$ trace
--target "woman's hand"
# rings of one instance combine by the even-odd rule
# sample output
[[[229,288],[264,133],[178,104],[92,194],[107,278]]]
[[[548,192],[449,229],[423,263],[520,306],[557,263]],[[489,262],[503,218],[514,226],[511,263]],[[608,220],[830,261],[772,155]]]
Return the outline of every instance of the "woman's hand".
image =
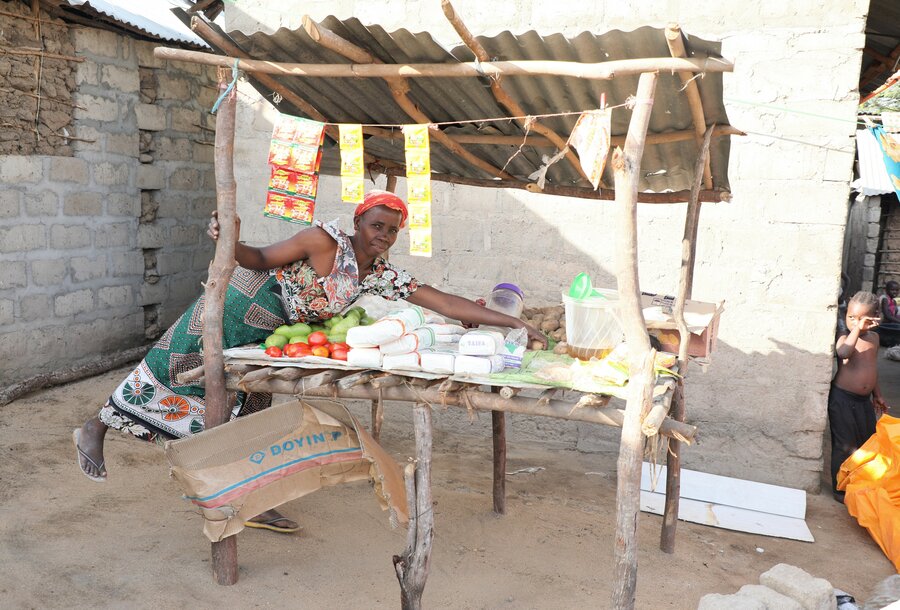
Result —
[[[873,398],[873,402],[874,408],[877,414],[886,414],[889,409],[882,396],[876,394]]]
[[[217,211],[213,211],[208,226],[207,234],[213,241],[217,241],[219,236],[220,227],[217,215]],[[240,227],[241,221],[239,216],[235,215],[235,220],[236,242],[239,238],[240,234]]]
[[[544,333],[528,324],[523,322],[522,328],[526,329],[528,333],[528,347],[531,348],[532,342],[537,341],[542,345],[542,349],[547,349],[548,343],[547,337]]]

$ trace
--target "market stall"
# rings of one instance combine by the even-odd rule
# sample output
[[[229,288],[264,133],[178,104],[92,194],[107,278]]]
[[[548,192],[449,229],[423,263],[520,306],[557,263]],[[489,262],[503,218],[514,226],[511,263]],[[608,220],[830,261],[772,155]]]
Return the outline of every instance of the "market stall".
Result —
[[[674,329],[682,339],[691,336],[683,313],[691,292],[700,202],[726,200],[727,138],[716,137],[739,132],[729,127],[720,101],[721,83],[708,78],[734,68],[710,48],[688,52],[679,27],[671,26],[662,32],[645,28],[641,36],[664,36],[662,42],[669,55],[596,62],[492,60],[505,54],[485,47],[486,40],[473,37],[447,0],[443,10],[466,44],[475,61],[464,61],[420,37],[427,61],[389,63],[390,47],[417,37],[404,31],[391,36],[353,21],[322,24],[306,19],[302,30],[279,46],[224,32],[195,15],[190,25],[223,56],[159,48],[156,56],[222,66],[222,90],[216,128],[216,178],[221,232],[206,288],[204,367],[182,374],[181,381],[202,380],[206,390],[208,428],[225,422],[228,412],[227,391],[240,389],[323,397],[373,400],[373,430],[377,437],[383,400],[413,402],[417,452],[415,470],[406,469],[411,520],[406,554],[394,558],[404,607],[419,607],[425,583],[433,533],[430,488],[431,404],[491,411],[494,430],[494,506],[499,513],[504,509],[505,412],[511,412],[620,426],[622,433],[618,465],[615,587],[612,606],[633,607],[637,570],[635,536],[639,506],[640,472],[645,439],[662,435],[668,438],[667,499],[660,547],[672,553],[678,509],[681,443],[692,441],[697,430],[685,422],[684,379],[688,372],[688,340],[680,341],[675,378],[656,377],[656,353],[651,347],[637,273],[636,203],[688,202],[681,256],[681,277],[673,308]],[[425,125],[438,146],[432,147],[428,179],[493,188],[521,188],[534,192],[613,200],[620,209],[617,278],[629,373],[624,407],[607,393],[592,391],[559,396],[560,388],[454,375],[431,375],[309,362],[261,362],[234,352],[225,356],[219,348],[224,291],[234,265],[235,187],[233,165],[235,95],[230,92],[240,70],[251,74],[254,85],[286,102],[285,109],[323,123],[327,139],[339,142],[338,123],[366,123],[340,104],[350,90],[378,98],[381,123]],[[577,118],[613,107],[631,109],[626,134],[618,134],[616,124],[606,133],[615,149],[607,169],[586,164],[560,134],[572,132]],[[398,175],[412,179],[407,156],[392,142],[395,133],[377,125],[361,126],[367,137],[363,157],[367,170],[388,175],[390,189]],[[510,94],[507,77],[547,79],[544,89],[578,87],[585,104],[581,112],[556,112],[525,107],[534,98]],[[485,136],[468,127],[490,119],[472,115],[473,105],[449,111],[434,99],[447,95],[446,87],[488,97],[509,134]],[[673,182],[654,193],[640,169],[645,154],[669,155],[690,170],[673,173]],[[213,570],[222,585],[236,582],[236,542],[233,536],[213,544]],[[648,133],[651,110],[663,100],[670,114],[687,118],[694,128]],[[318,59],[304,64],[282,62],[277,49],[303,43],[306,56]],[[557,149],[553,160],[529,153],[510,155],[510,145]],[[614,79],[623,84],[609,95],[591,87]],[[703,93],[716,104],[703,106]],[[418,85],[424,78],[433,88]]]

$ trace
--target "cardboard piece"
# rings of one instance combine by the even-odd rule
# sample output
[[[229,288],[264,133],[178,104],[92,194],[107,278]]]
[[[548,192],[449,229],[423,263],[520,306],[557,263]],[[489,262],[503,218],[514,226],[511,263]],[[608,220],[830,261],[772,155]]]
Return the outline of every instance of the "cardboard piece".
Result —
[[[327,486],[365,479],[371,480],[382,508],[390,511],[392,524],[408,522],[406,495],[401,467],[375,441],[341,403],[323,399],[305,399],[280,405],[240,418],[193,436],[165,443],[165,450],[171,466],[171,474],[180,484],[187,499],[199,507],[204,518],[204,533],[212,541],[218,541],[242,531],[245,522],[263,512]]]
[[[713,303],[687,300],[685,304],[685,318],[690,334],[687,355],[700,358],[708,358],[715,348],[720,317],[724,307],[724,301]],[[646,326],[660,342],[663,351],[678,353],[681,339],[673,313],[675,297],[650,293],[641,293],[641,303]]]

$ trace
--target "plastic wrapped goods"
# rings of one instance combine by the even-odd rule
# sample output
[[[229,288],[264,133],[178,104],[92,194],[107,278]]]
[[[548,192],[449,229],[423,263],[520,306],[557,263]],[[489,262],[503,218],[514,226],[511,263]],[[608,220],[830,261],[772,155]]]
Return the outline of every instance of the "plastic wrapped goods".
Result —
[[[352,348],[370,348],[394,341],[425,324],[425,315],[422,309],[416,305],[389,315],[368,326],[359,326],[349,329],[347,333],[346,341]]]
[[[422,349],[445,344],[450,345],[458,342],[462,333],[457,333],[452,330],[456,328],[464,332],[462,327],[447,324],[437,325],[429,324],[416,329],[389,343],[381,344],[380,349],[384,355],[393,355],[414,352]]]
[[[423,371],[440,374],[453,374],[455,361],[457,354],[451,351],[444,351],[438,350],[426,349],[419,352],[420,360],[420,365]]]
[[[497,355],[485,356],[461,355],[456,356],[454,363],[454,374],[461,375],[487,375],[502,371],[504,368],[502,356]]]
[[[419,353],[414,352],[396,355],[384,355],[382,359],[382,368],[389,370],[420,370],[419,357]]]
[[[354,348],[349,351],[347,357],[347,361],[349,365],[364,368],[381,368],[382,364],[382,354],[378,348]]]
[[[504,347],[504,336],[501,332],[486,330],[472,330],[463,335],[459,342],[459,350],[460,354],[474,356],[490,356],[503,353]]]

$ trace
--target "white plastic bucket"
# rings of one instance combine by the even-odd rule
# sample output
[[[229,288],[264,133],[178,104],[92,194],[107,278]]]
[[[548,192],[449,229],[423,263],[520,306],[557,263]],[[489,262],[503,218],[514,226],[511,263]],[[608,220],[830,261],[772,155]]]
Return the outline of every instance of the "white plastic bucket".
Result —
[[[619,302],[617,290],[594,289],[600,295],[579,299],[573,298],[563,292],[562,297],[565,308],[567,342],[569,346],[569,354],[580,359],[587,360],[593,357],[602,358],[623,341],[624,335],[619,316]]]

